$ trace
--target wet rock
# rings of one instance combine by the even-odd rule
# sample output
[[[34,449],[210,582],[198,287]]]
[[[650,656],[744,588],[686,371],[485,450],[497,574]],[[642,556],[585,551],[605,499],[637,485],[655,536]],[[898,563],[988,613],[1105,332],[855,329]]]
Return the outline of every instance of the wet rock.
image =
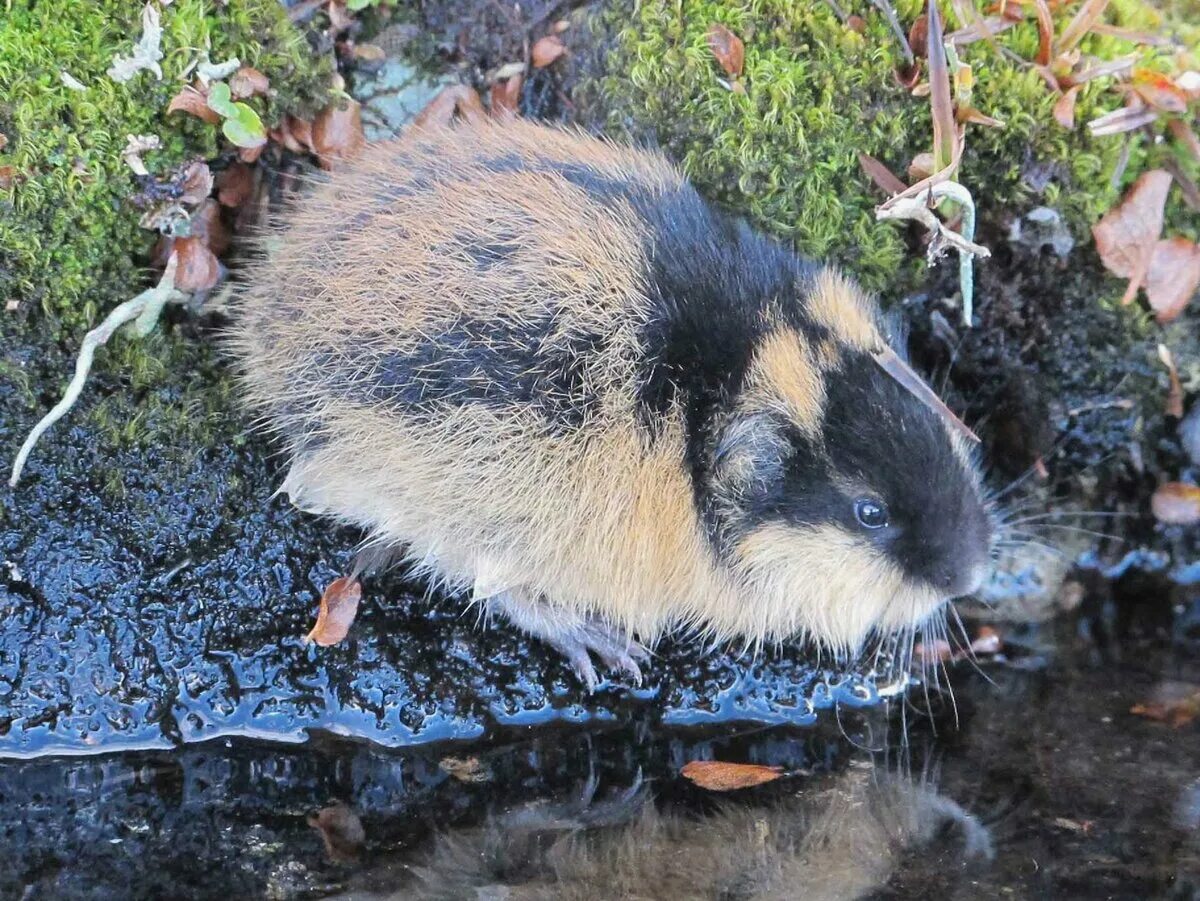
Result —
[[[869,703],[872,689],[815,666],[801,648],[755,660],[682,641],[662,648],[643,689],[608,683],[589,697],[554,653],[504,628],[482,629],[459,601],[437,597],[426,604],[424,586],[369,580],[350,637],[330,649],[305,644],[323,588],[346,569],[359,535],[297,512],[273,492],[282,478],[269,443],[250,435],[210,332],[184,319],[139,349],[118,339],[103,357],[84,401],[42,440],[18,488],[0,490],[0,757],[165,747],[243,733],[295,743],[317,728],[390,746],[480,736],[496,725],[620,720],[648,707],[679,724],[748,719],[772,722],[812,722],[818,709],[836,702]],[[20,377],[0,382],[0,445],[10,454],[59,389],[72,358],[34,331],[8,322],[3,337],[0,366]]]

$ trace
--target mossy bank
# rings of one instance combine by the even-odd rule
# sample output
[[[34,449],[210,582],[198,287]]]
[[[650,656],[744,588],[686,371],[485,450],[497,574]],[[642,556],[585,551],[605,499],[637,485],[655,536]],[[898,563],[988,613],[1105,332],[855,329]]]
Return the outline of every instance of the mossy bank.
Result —
[[[132,198],[147,186],[121,157],[129,135],[157,135],[162,147],[143,156],[151,177],[166,178],[184,160],[216,158],[222,141],[219,128],[181,112],[167,113],[170,100],[186,82],[185,73],[207,58],[216,64],[235,58],[269,77],[273,95],[250,101],[268,125],[287,112],[311,112],[327,103],[331,69],[327,61],[315,54],[277,0],[231,0],[227,3],[181,0],[161,6],[161,79],[147,69],[121,84],[107,73],[117,56],[129,57],[143,33],[143,4],[121,0],[57,3],[9,0],[0,19],[0,167],[0,300],[18,302],[21,316],[40,310],[43,328],[78,330],[144,287],[144,269],[155,234],[137,224],[141,213]]]

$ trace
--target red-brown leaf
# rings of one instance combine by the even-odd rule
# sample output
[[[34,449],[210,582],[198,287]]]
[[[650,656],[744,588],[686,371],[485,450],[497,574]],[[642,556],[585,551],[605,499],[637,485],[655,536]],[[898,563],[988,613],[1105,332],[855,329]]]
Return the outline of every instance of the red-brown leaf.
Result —
[[[702,788],[714,791],[729,791],[751,787],[773,781],[784,775],[783,767],[775,766],[729,763],[716,761],[691,761],[680,770],[683,776]]]
[[[217,190],[217,199],[221,205],[232,208],[240,206],[252,192],[254,180],[254,169],[243,163],[236,161],[216,176],[215,183]]]
[[[860,152],[857,157],[861,168],[876,185],[889,196],[903,191],[906,187],[905,183],[895,175],[881,162],[868,154]]]
[[[433,125],[445,126],[450,124],[456,114],[468,121],[480,121],[486,118],[486,112],[478,94],[473,88],[465,85],[454,85],[442,89],[413,120],[412,126],[418,128]]]
[[[354,158],[366,144],[361,115],[361,105],[356,101],[350,100],[332,104],[319,113],[312,123],[311,143],[321,165],[324,169],[333,169],[337,162]]]
[[[215,125],[221,122],[221,116],[207,105],[207,91],[191,85],[185,85],[172,99],[168,106],[167,113],[182,111],[199,118],[206,123]]]
[[[182,190],[179,200],[183,204],[195,205],[204,201],[209,195],[215,182],[207,163],[199,159],[190,164],[185,171],[181,186]]]
[[[1176,319],[1194,296],[1200,283],[1200,247],[1194,242],[1182,237],[1158,241],[1154,246],[1145,280],[1145,289],[1150,306],[1154,311],[1158,322],[1166,323]]]
[[[330,646],[338,643],[345,638],[355,618],[362,593],[361,584],[354,577],[340,577],[332,582],[325,590],[322,596],[317,621],[306,639],[322,646]]]
[[[1039,41],[1038,51],[1035,60],[1038,66],[1046,66],[1050,64],[1052,57],[1052,50],[1054,33],[1052,16],[1047,0],[1033,0],[1037,18]]]
[[[191,236],[175,239],[173,253],[177,260],[177,266],[174,283],[176,288],[184,292],[207,291],[214,287],[220,278],[221,268],[218,259],[206,245],[202,237]]]
[[[741,76],[744,66],[744,43],[724,25],[717,23],[710,26],[707,33],[707,41],[711,51],[721,67],[729,76],[736,79]]]
[[[1072,130],[1075,124],[1075,109],[1077,97],[1083,86],[1076,86],[1070,88],[1061,95],[1055,104],[1053,110],[1053,118],[1063,129]]]
[[[1157,168],[1141,175],[1116,208],[1109,211],[1092,229],[1097,249],[1106,268],[1115,275],[1131,279],[1124,302],[1131,302],[1148,269],[1153,250],[1163,226],[1164,206],[1172,181],[1170,174]]]
[[[242,67],[229,77],[228,82],[232,98],[238,100],[267,94],[270,88],[269,79],[260,71],[251,67]]]
[[[1190,525],[1200,522],[1200,488],[1191,484],[1179,482],[1168,482],[1159,486],[1151,497],[1151,509],[1154,516],[1159,522],[1170,525]]]
[[[1150,699],[1143,703],[1133,705],[1130,710],[1132,714],[1156,721],[1164,722],[1177,729],[1190,724],[1200,716],[1200,686],[1184,682],[1169,681],[1161,683],[1155,688]]]
[[[538,39],[533,45],[530,52],[532,66],[539,69],[548,67],[566,53],[566,47],[560,38],[556,35],[551,34]]]
[[[1132,88],[1149,106],[1167,113],[1180,114],[1187,112],[1188,97],[1184,90],[1175,84],[1169,76],[1149,69],[1138,68],[1133,71],[1132,80]]]
[[[908,37],[910,48],[917,59],[927,57],[928,25],[928,15],[922,14],[915,19],[910,29]]]
[[[523,80],[522,76],[518,74],[507,79],[493,84],[490,89],[490,109],[493,117],[518,114],[520,97]]]

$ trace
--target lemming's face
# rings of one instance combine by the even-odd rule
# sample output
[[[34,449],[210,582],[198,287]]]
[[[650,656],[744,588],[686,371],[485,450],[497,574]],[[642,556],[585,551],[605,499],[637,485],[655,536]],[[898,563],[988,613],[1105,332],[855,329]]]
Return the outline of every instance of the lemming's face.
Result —
[[[759,412],[729,427],[734,450],[724,462],[730,466],[729,522],[737,522],[733,544],[738,573],[777,637],[799,631],[837,650],[854,651],[872,631],[887,632],[921,623],[945,601],[977,591],[986,576],[992,540],[992,523],[982,498],[977,471],[966,444],[941,415],[914,396],[862,351],[844,351],[837,366],[824,374],[819,423],[799,423],[783,412]]]

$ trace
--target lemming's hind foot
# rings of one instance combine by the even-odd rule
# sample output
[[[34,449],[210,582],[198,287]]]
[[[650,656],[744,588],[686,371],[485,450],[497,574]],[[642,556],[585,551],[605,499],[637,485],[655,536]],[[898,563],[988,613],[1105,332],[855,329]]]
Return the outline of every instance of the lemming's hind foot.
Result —
[[[606,668],[627,674],[637,686],[642,682],[641,664],[648,663],[650,655],[646,648],[632,639],[621,629],[596,617],[587,617],[531,600],[517,592],[509,591],[490,598],[486,602],[489,611],[499,613],[523,631],[549,644],[563,655],[590,692],[595,690],[600,681],[591,659],[593,653]]]

